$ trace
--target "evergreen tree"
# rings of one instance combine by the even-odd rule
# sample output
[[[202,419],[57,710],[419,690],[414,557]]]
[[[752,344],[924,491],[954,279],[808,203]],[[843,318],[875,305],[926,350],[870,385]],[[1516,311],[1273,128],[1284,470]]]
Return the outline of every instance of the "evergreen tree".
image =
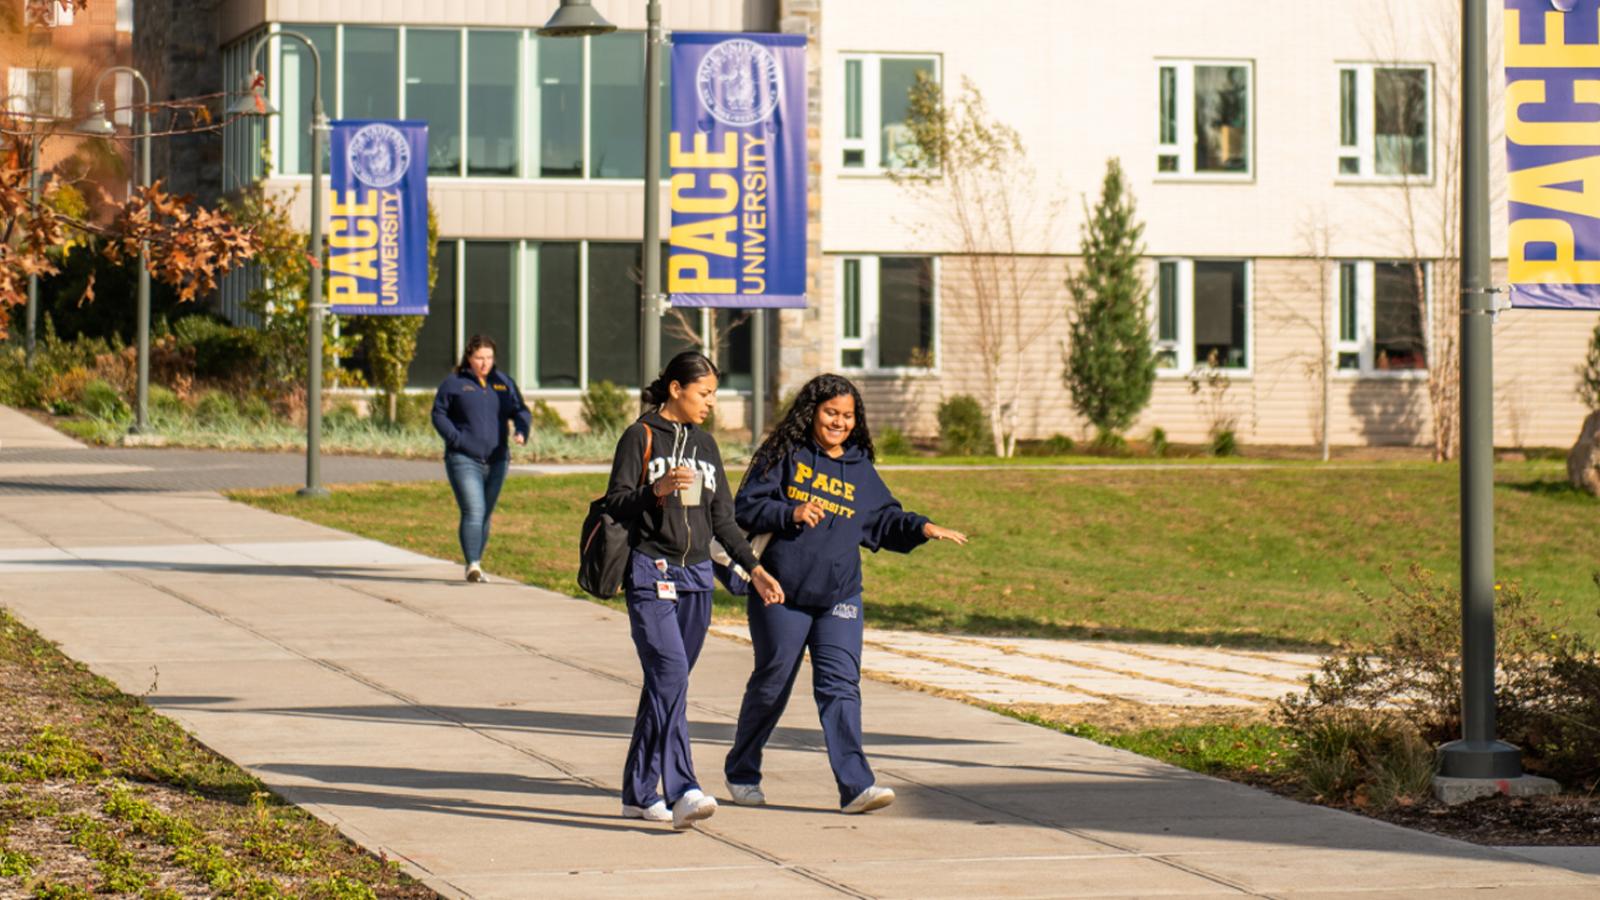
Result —
[[[1592,411],[1600,411],[1600,325],[1597,325],[1591,339],[1584,363],[1577,368],[1579,379],[1576,390],[1577,396],[1584,404],[1586,408]]]
[[[1135,204],[1117,159],[1108,160],[1100,201],[1088,214],[1081,242],[1082,268],[1067,279],[1069,293],[1069,340],[1064,377],[1075,409],[1097,429],[1097,440],[1102,446],[1119,445],[1123,433],[1150,400],[1155,376],[1155,362],[1147,310],[1148,289],[1141,275],[1143,225],[1135,219]]]
[[[398,416],[398,398],[406,387],[410,365],[416,353],[418,335],[424,322],[424,316],[374,316],[362,316],[359,327],[367,352],[374,385],[384,392],[389,422],[394,423]],[[428,290],[431,297],[438,277],[436,258],[438,238],[438,220],[431,202],[427,208]],[[450,311],[432,311],[437,315],[448,315]]]

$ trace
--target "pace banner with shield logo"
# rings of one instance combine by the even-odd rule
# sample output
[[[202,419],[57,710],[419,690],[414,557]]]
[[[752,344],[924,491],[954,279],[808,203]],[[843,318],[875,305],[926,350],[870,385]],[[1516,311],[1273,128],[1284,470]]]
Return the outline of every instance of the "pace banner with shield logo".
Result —
[[[1600,0],[1505,0],[1506,138],[1508,165],[1508,271],[1513,306],[1587,310],[1600,309]]]
[[[328,269],[326,273],[331,312],[344,315],[426,315],[428,306],[427,187],[427,125],[423,121],[338,121],[332,122],[331,183],[327,237]]]
[[[806,303],[807,182],[805,39],[796,35],[674,32],[671,60],[672,108],[669,148],[671,227],[668,246],[667,291],[674,306],[750,308],[804,307]]]

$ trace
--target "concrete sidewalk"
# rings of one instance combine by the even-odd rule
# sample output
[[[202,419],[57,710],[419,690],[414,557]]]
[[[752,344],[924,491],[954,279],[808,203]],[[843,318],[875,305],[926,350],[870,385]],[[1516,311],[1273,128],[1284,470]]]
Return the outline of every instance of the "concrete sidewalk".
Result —
[[[63,649],[176,719],[207,743],[366,846],[406,861],[414,873],[448,897],[726,896],[987,897],[1145,896],[1440,897],[1474,889],[1483,897],[1600,897],[1600,878],[1275,797],[928,695],[868,681],[863,686],[869,752],[882,780],[900,792],[899,804],[865,817],[841,817],[809,697],[800,690],[767,755],[767,809],[724,807],[702,830],[685,833],[617,817],[620,769],[640,683],[624,616],[597,605],[506,582],[467,586],[456,566],[224,501],[214,494],[82,494],[0,497],[0,602]],[[723,797],[720,770],[750,663],[748,646],[717,638],[708,643],[690,689],[697,765],[707,788]]]

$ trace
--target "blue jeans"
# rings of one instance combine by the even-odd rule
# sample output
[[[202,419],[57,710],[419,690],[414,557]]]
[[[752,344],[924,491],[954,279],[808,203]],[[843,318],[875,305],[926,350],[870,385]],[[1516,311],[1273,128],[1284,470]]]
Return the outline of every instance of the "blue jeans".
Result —
[[[447,451],[444,459],[447,475],[460,511],[459,540],[467,564],[481,562],[489,537],[491,516],[506,476],[509,459],[505,458],[493,463],[482,462],[465,454]]]

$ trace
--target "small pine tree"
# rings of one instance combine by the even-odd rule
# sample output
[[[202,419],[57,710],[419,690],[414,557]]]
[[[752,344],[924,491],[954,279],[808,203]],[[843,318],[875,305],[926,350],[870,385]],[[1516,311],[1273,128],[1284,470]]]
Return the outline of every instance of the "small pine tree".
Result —
[[[1140,273],[1143,225],[1136,220],[1135,205],[1117,158],[1109,161],[1100,200],[1092,210],[1086,208],[1087,218],[1081,242],[1082,268],[1069,278],[1069,336],[1063,380],[1070,391],[1074,408],[1095,427],[1099,444],[1114,445],[1151,398],[1156,369],[1147,310],[1148,289]]]
[[[1584,363],[1576,369],[1579,379],[1576,389],[1576,394],[1588,410],[1600,412],[1600,325],[1597,325],[1591,339]]]
[[[358,326],[366,347],[375,385],[384,392],[389,422],[395,422],[398,415],[398,401],[407,384],[410,366],[416,354],[418,335],[425,320],[424,316],[364,316]],[[427,250],[428,265],[427,288],[431,298],[438,278],[436,255],[438,239],[438,222],[436,213],[431,203],[427,207]]]

